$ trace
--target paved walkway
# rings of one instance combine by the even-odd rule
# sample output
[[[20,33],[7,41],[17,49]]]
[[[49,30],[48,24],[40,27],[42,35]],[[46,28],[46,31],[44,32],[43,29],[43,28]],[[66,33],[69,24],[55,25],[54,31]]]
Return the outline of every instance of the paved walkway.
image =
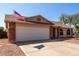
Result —
[[[72,43],[64,41],[60,41],[56,42],[45,42],[41,43],[29,44],[19,46],[23,51],[26,55],[33,56],[79,56],[79,44]],[[41,49],[34,48],[34,46],[37,46],[39,44],[44,44],[42,45],[46,46]]]

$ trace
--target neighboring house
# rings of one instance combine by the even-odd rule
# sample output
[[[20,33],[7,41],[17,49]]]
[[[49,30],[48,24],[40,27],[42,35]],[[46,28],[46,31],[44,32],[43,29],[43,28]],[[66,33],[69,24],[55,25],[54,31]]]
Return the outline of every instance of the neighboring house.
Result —
[[[9,41],[13,42],[16,41],[16,42],[20,41],[24,41],[39,40],[44,40],[56,38],[67,37],[72,37],[73,35],[73,31],[72,30],[74,29],[64,26],[66,25],[61,25],[61,23],[59,24],[55,22],[52,22],[48,20],[42,16],[39,15],[30,17],[25,17],[25,20],[23,21],[18,20],[12,15],[6,15],[5,17],[5,21],[6,25],[7,33]]]

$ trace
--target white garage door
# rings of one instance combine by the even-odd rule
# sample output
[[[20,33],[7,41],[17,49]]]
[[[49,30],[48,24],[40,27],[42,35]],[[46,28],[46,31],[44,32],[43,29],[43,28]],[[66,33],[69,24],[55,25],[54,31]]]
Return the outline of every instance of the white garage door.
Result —
[[[45,39],[49,39],[49,28],[47,28],[49,27],[45,28],[41,27],[43,28],[39,27],[16,27],[16,41],[25,41],[36,40]]]

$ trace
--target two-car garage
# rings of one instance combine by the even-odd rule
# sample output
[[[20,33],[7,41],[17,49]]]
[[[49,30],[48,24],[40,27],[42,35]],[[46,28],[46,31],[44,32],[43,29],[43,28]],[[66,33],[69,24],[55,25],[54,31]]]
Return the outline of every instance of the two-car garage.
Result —
[[[39,25],[31,24],[24,24],[16,23],[16,41],[26,41],[35,40],[39,40],[43,39],[41,40],[45,39],[49,39],[49,26],[47,25],[41,25],[37,24]]]

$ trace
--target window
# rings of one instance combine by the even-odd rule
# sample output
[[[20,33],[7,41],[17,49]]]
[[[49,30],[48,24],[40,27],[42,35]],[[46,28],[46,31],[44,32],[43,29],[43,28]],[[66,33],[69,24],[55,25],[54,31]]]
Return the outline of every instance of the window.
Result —
[[[67,29],[67,35],[70,35],[70,29]]]
[[[60,35],[63,35],[63,31],[64,30],[60,29]]]
[[[37,21],[41,21],[41,18],[37,18]]]

